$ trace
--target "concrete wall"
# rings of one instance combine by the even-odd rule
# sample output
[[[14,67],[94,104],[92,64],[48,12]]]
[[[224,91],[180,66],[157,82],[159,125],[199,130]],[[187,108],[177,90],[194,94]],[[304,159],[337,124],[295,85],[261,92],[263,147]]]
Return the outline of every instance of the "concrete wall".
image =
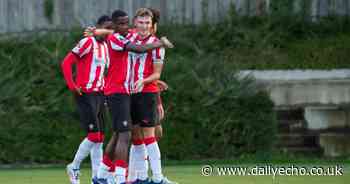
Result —
[[[269,92],[272,99],[277,109],[289,110],[296,108],[300,108],[304,109],[304,117],[307,123],[307,128],[310,130],[321,131],[319,138],[319,145],[323,148],[325,156],[335,157],[338,156],[348,156],[350,153],[350,145],[349,141],[350,135],[349,129],[350,125],[350,70],[346,69],[342,70],[301,70],[249,71],[241,71],[241,75],[245,76],[249,75],[255,78],[259,82],[263,84]],[[344,130],[340,132],[332,132],[332,129]]]
[[[109,14],[114,10],[118,8],[125,10],[131,15],[138,7],[152,7],[160,9],[163,23],[168,23],[172,22],[197,24],[204,21],[215,22],[227,14],[231,4],[233,4],[237,12],[241,15],[259,15],[271,9],[275,2],[280,2],[277,0],[0,0],[0,33],[29,31],[41,29],[66,29],[75,26],[81,26],[92,25],[98,16],[105,13]],[[314,17],[325,16],[330,14],[345,15],[350,15],[350,0],[289,0],[293,1],[290,5],[291,7],[287,10],[297,13],[306,12],[307,16]],[[45,5],[48,1],[53,5],[52,20],[48,20],[45,12],[47,9]]]
[[[272,99],[274,102],[277,108],[297,108],[314,107],[323,108],[346,107],[350,105],[350,70],[346,69],[342,70],[295,70],[287,71],[289,70],[261,71],[242,71],[241,75],[250,75],[255,78],[261,83],[265,83]]]

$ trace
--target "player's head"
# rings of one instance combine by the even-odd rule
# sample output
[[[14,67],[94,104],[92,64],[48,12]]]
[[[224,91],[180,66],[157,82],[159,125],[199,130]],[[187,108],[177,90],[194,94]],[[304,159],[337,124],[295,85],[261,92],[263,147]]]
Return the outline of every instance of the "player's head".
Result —
[[[112,27],[112,19],[107,15],[103,15],[99,17],[96,23],[96,27],[98,28],[111,29]]]
[[[142,36],[147,36],[152,33],[151,32],[151,31],[153,23],[153,16],[152,11],[146,8],[141,8],[137,10],[134,19],[135,27],[138,33]]]
[[[108,29],[112,29],[112,23],[111,18],[107,15],[101,15],[103,16],[99,17],[96,23],[96,27],[99,28]],[[106,37],[97,36],[95,37],[99,40],[102,40]]]
[[[160,21],[160,11],[157,9],[153,8],[149,8],[147,9],[151,10],[152,14],[153,14],[152,25],[152,34],[156,34],[159,21]]]
[[[114,31],[119,33],[125,36],[126,35],[127,35],[129,27],[129,19],[127,13],[121,10],[115,10],[112,14],[112,21],[114,29]]]

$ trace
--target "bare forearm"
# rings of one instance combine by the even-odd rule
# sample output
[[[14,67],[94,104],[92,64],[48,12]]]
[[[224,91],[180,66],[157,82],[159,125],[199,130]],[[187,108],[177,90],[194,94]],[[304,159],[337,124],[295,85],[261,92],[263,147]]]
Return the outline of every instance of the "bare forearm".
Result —
[[[160,79],[160,73],[154,73],[148,77],[144,79],[144,84],[147,84],[157,80]]]
[[[130,51],[137,53],[144,53],[150,50],[151,50],[162,47],[164,45],[160,42],[154,42],[154,43],[142,45],[138,45],[131,43],[127,44],[125,48],[125,50]]]
[[[100,28],[98,29],[86,29],[84,32],[84,36],[106,36],[114,33],[114,31],[110,29],[104,29]]]

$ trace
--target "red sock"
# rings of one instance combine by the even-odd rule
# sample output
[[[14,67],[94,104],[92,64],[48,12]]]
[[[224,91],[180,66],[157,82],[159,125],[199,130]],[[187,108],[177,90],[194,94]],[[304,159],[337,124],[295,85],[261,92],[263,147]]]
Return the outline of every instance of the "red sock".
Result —
[[[107,154],[104,154],[103,159],[103,161],[102,162],[107,166],[110,168],[109,171],[110,172],[114,172],[115,170],[115,164],[113,164],[112,160],[110,158]]]

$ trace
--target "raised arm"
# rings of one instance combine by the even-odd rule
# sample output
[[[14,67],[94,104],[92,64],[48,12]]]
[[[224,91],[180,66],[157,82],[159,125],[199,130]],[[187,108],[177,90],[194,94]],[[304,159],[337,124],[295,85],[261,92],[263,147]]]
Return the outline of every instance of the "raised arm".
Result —
[[[84,30],[84,35],[85,37],[92,36],[106,36],[114,33],[114,30],[108,29],[103,29],[101,28],[97,29],[94,27],[89,27]]]
[[[130,42],[126,44],[125,49],[125,50],[130,51],[137,53],[144,53],[150,50],[156,49],[161,47],[168,48],[174,48],[174,46],[166,37],[162,37],[159,41],[154,42],[150,44],[141,45],[137,45],[133,43]]]

